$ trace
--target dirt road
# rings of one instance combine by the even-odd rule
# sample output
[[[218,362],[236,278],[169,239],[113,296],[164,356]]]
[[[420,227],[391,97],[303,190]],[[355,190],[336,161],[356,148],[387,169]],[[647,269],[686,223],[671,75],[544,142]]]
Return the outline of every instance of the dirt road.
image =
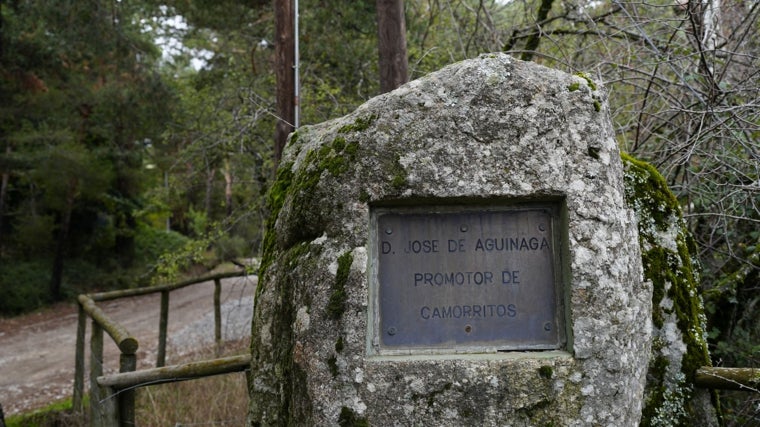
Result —
[[[43,311],[14,318],[0,320],[0,402],[6,416],[39,408],[72,394],[74,373],[77,308],[71,304],[61,304]],[[205,282],[174,291],[170,295],[167,354],[167,364],[171,364],[173,358],[213,345],[213,282]],[[98,303],[105,313],[125,327],[138,341],[138,369],[155,366],[157,352],[160,293],[145,296]],[[250,321],[256,282],[255,275],[247,278],[231,278],[222,281],[222,296],[223,340],[234,340],[247,337],[250,332]],[[119,350],[106,333],[104,340],[104,373],[118,372]],[[89,365],[89,333],[92,326],[87,322],[86,364]]]

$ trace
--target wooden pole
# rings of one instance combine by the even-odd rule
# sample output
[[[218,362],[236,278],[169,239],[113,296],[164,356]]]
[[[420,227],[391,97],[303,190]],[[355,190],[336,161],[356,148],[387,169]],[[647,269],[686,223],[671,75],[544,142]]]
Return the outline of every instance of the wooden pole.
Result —
[[[215,322],[214,327],[216,350],[217,356],[219,356],[221,351],[222,338],[221,335],[221,322],[222,324],[221,315],[221,283],[220,279],[214,279],[215,284],[214,293],[214,318]]]
[[[101,403],[103,397],[101,393],[101,387],[98,385],[97,378],[102,375],[103,365],[103,330],[96,320],[93,319],[91,329],[90,356],[91,354],[90,367],[90,414],[91,426],[96,427],[101,427],[104,425],[103,420],[103,409]]]
[[[709,367],[702,367],[697,370],[694,382],[696,386],[706,388],[736,390],[760,392],[760,369],[756,368],[731,368]]]
[[[158,345],[156,367],[160,367],[165,366],[166,347],[169,305],[169,290],[162,290],[161,295],[159,329],[159,340]]]
[[[84,379],[85,361],[84,363],[85,351],[85,346],[86,324],[87,316],[85,311],[81,304],[78,304],[78,318],[76,342],[75,357],[75,371],[74,386],[72,402],[73,412],[83,414]]]
[[[249,275],[246,271],[234,271],[232,272],[220,273],[202,276],[195,278],[182,281],[172,284],[140,288],[129,289],[89,294],[88,297],[94,301],[104,301],[116,299],[150,294],[160,292],[167,290],[171,291],[202,282],[211,281],[217,278],[222,279],[234,277],[240,277]]]
[[[135,425],[135,388],[127,388],[118,392],[118,403],[119,425],[126,427]],[[122,353],[120,357],[120,373],[134,372],[136,369],[136,356],[133,354],[126,354]]]
[[[251,355],[240,355],[217,359],[143,370],[125,373],[114,374],[97,378],[97,382],[100,386],[109,387],[120,390],[140,386],[182,381],[211,376],[244,371],[249,368],[251,361]]]
[[[110,335],[119,348],[123,353],[134,354],[138,348],[138,343],[136,339],[130,335],[128,331],[121,325],[111,319],[99,308],[95,304],[93,300],[86,295],[79,295],[78,300],[80,304],[93,320],[93,324],[97,323],[102,328],[101,331],[104,330]]]

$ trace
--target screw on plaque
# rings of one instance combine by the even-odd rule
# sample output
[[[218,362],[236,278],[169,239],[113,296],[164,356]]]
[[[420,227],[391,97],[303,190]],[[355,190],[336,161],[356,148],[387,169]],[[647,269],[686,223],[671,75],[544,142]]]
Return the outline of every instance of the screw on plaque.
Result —
[[[387,330],[388,335],[392,336],[396,334],[397,333],[397,329],[394,327],[389,327]]]
[[[551,331],[552,327],[552,323],[550,322],[546,322],[544,325],[544,330],[548,332]]]
[[[389,235],[393,233],[393,230],[390,228],[386,228],[385,233]]]
[[[546,231],[546,225],[542,223],[538,225],[538,227],[539,231],[544,232]]]
[[[466,325],[464,329],[464,331],[468,334],[472,332],[472,326],[470,325]]]
[[[463,232],[467,232],[468,230],[468,226],[465,224],[464,224],[460,226],[460,231]]]

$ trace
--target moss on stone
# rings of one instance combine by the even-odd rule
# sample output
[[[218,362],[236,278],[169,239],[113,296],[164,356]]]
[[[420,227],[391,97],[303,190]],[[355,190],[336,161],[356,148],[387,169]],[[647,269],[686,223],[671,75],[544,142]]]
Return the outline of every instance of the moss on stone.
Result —
[[[277,240],[274,231],[274,226],[278,216],[287,198],[292,198],[290,205],[293,209],[290,222],[295,225],[291,229],[292,233],[286,235],[283,245],[288,246],[301,241],[312,240],[323,233],[324,221],[306,220],[314,217],[313,204],[314,197],[318,197],[317,189],[326,172],[335,177],[342,175],[350,168],[351,163],[355,161],[358,151],[358,143],[348,141],[343,137],[337,137],[332,142],[315,149],[309,149],[304,156],[296,172],[292,172],[293,163],[284,164],[279,168],[276,180],[269,192],[267,204],[270,214],[266,224],[260,273],[264,272],[271,262],[269,255],[273,246]]]
[[[345,145],[344,153],[349,156],[349,157],[352,161],[354,160],[359,148],[359,146],[358,142],[352,141],[353,142],[348,142],[346,146]]]
[[[369,427],[370,425],[366,417],[361,417],[356,414],[350,407],[342,406],[340,414],[338,420],[338,425],[341,427]]]
[[[345,148],[346,144],[346,140],[344,137],[340,136],[341,137],[337,137],[333,140],[332,147],[336,152],[340,152]]]
[[[677,328],[686,347],[686,351],[680,361],[680,371],[677,375],[668,377],[667,370],[671,363],[665,356],[665,342],[653,346],[653,361],[649,367],[646,400],[641,422],[641,426],[660,425],[688,425],[693,423],[685,409],[693,397],[693,381],[696,370],[702,366],[710,366],[710,361],[704,333],[705,323],[702,300],[699,291],[698,265],[696,261],[695,246],[683,220],[679,203],[667,186],[666,181],[653,166],[624,154],[622,158],[625,168],[626,200],[639,215],[639,236],[645,278],[653,284],[652,316],[653,324],[658,331],[663,328],[668,318],[675,318]],[[666,298],[670,299],[667,304],[662,303]]]
[[[291,146],[296,144],[297,143],[300,136],[298,132],[299,131],[294,131],[290,136],[289,140],[288,141],[288,146]]]
[[[278,169],[275,181],[268,191],[266,199],[266,204],[269,214],[266,221],[262,247],[262,257],[259,269],[259,276],[262,277],[271,263],[273,259],[276,243],[276,234],[274,228],[277,218],[293,181],[292,163],[281,165]]]
[[[587,73],[581,72],[579,72],[575,74],[575,75],[584,79],[586,82],[588,86],[592,91],[596,91],[597,90],[597,86]]]
[[[392,187],[397,190],[400,190],[404,188],[406,184],[406,175],[404,174],[395,174],[391,182]]]
[[[551,379],[553,375],[553,369],[551,366],[547,365],[543,365],[538,369],[539,375],[543,378],[547,379]]]
[[[359,201],[363,203],[367,203],[371,200],[371,196],[370,195],[366,190],[362,188],[361,190],[360,188]]]
[[[407,184],[407,173],[405,169],[400,162],[400,156],[396,155],[394,162],[390,167],[390,169],[393,175],[391,182],[391,185],[394,190],[399,191],[403,189]]]
[[[416,401],[420,399],[424,398],[427,405],[429,407],[433,406],[438,396],[452,389],[453,385],[451,382],[446,382],[441,388],[435,389],[427,393],[420,394],[416,393],[411,394],[412,400]]]
[[[271,334],[276,344],[262,354],[261,342],[254,339],[250,340],[252,356],[263,365],[271,364],[274,375],[279,383],[284,384],[284,390],[306,389],[306,372],[294,359],[295,339],[289,328],[296,319],[296,298],[298,294],[298,282],[291,272],[308,263],[303,260],[319,252],[313,250],[308,242],[302,242],[286,249],[272,245],[266,250],[270,265],[265,271],[266,275],[260,277],[258,292],[265,288],[272,290],[277,294],[275,305],[271,311]],[[309,425],[311,415],[310,400],[296,398],[291,393],[287,393],[280,399],[256,410],[273,414],[272,418],[286,421],[290,425]],[[257,320],[258,315],[254,315],[254,324]],[[248,387],[252,387],[251,380]]]
[[[345,287],[350,271],[350,267],[353,261],[353,257],[351,252],[346,252],[338,258],[338,267],[335,281],[332,288],[332,292],[326,310],[328,318],[335,320],[339,320],[345,311],[345,307],[347,299]]]
[[[333,378],[337,378],[339,374],[339,371],[337,363],[337,357],[333,354],[329,359],[328,357],[327,363],[328,367]]]
[[[587,85],[592,92],[597,92],[598,87],[588,74],[581,72],[575,74],[575,76],[579,77],[585,80]],[[599,94],[592,94],[593,104],[594,109],[596,112],[600,112],[602,108],[602,103],[598,95]],[[581,86],[580,82],[574,81],[576,82],[571,83],[567,88],[569,92],[574,92],[580,90]]]
[[[378,117],[375,113],[371,115],[362,117],[358,117],[353,124],[345,125],[338,129],[338,133],[342,133],[357,132],[363,131],[369,128],[372,124]]]

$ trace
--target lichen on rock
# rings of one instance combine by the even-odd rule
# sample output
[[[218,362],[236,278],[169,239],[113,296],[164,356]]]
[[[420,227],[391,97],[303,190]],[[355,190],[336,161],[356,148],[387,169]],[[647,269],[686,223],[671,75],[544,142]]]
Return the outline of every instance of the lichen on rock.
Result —
[[[719,424],[709,391],[694,388],[693,379],[697,368],[711,365],[706,341],[704,309],[699,291],[699,269],[694,242],[683,220],[679,203],[668,187],[664,179],[653,166],[623,153],[626,198],[637,214],[640,244],[645,278],[653,283],[652,316],[654,328],[652,354],[647,377],[646,400],[641,422],[642,426],[711,426]]]

